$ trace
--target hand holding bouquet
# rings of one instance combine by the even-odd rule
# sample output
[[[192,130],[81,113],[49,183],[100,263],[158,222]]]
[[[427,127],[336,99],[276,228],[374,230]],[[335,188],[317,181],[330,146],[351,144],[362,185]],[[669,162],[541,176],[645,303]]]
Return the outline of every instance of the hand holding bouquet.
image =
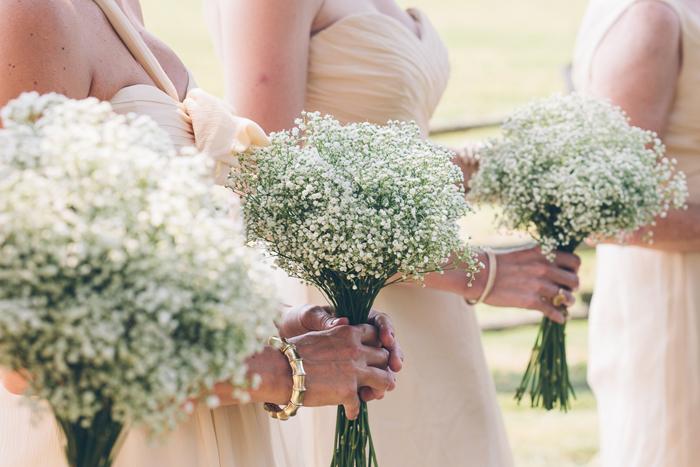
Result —
[[[419,280],[428,272],[440,271],[453,253],[469,265],[466,273],[471,277],[477,270],[477,261],[467,246],[460,240],[457,220],[470,211],[463,194],[461,171],[451,163],[452,153],[424,140],[415,124],[394,122],[381,126],[364,123],[343,125],[331,118],[305,113],[293,130],[274,134],[271,146],[243,155],[240,166],[244,169],[231,174],[230,187],[241,194],[249,239],[265,248],[284,270],[321,290],[340,317],[348,317],[350,324],[366,323],[373,303],[381,289],[393,282],[412,279]],[[358,420],[350,420],[339,406],[332,466],[377,466],[377,461],[369,430],[367,407],[363,403]]]
[[[683,207],[687,194],[684,175],[674,170],[674,163],[664,157],[664,148],[656,134],[631,126],[624,112],[604,101],[573,94],[536,101],[522,108],[503,124],[503,137],[486,146],[482,153],[481,168],[471,182],[471,198],[479,203],[498,204],[501,208],[501,224],[507,228],[529,231],[540,244],[545,255],[551,256],[555,250],[571,252],[588,237],[623,237],[665,215],[669,209]],[[568,375],[565,347],[565,326],[543,319],[530,362],[515,397],[519,400],[529,391],[533,407],[542,404],[548,410],[558,405],[563,411],[569,408],[569,396],[573,391]]]
[[[209,392],[218,381],[229,381],[241,389],[247,385],[245,358],[262,347],[263,338],[273,331],[274,306],[256,257],[245,247],[241,227],[231,215],[231,194],[214,185],[200,155],[176,155],[167,135],[150,118],[115,115],[108,104],[91,99],[76,101],[57,95],[40,96],[32,93],[10,103],[2,112],[4,129],[0,130],[0,366],[30,374],[28,395],[47,400],[65,436],[67,458],[71,467],[106,467],[112,464],[125,425],[143,426],[156,433],[173,427],[183,416],[187,401]],[[217,400],[210,396],[207,402],[215,407]]]

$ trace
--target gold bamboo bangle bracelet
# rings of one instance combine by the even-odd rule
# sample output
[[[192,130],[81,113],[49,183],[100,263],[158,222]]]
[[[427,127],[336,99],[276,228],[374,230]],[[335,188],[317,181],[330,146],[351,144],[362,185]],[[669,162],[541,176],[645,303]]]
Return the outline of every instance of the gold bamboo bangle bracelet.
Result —
[[[264,408],[270,415],[273,418],[284,421],[296,415],[297,411],[303,406],[304,398],[306,390],[305,383],[306,374],[304,368],[302,359],[298,353],[296,346],[283,338],[273,336],[268,339],[268,345],[283,353],[288,360],[292,371],[292,379],[293,383],[292,392],[289,403],[284,408],[272,403],[265,403]]]

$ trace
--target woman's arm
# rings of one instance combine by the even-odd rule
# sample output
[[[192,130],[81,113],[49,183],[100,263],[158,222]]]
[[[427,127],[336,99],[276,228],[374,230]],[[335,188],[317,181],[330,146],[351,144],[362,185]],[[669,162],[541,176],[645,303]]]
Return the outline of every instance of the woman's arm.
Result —
[[[554,261],[550,262],[541,252],[538,247],[529,247],[496,252],[497,271],[493,288],[484,303],[498,307],[511,307],[529,309],[539,311],[552,320],[561,323],[565,321],[562,311],[553,305],[553,298],[561,292],[565,295],[567,307],[573,305],[575,300],[571,292],[579,288],[578,272],[581,262],[578,256],[567,253],[557,253]],[[449,268],[442,274],[430,274],[424,279],[427,287],[457,294],[468,300],[475,300],[479,299],[485,287],[489,273],[488,269],[494,266],[488,262],[487,256],[481,252],[480,259],[486,268],[478,274],[470,287],[465,274],[458,264],[455,268]]]
[[[305,100],[310,35],[314,18],[318,9],[317,0],[225,0],[218,2],[221,26],[221,48],[225,70],[227,98],[239,114],[257,122],[268,132],[290,128],[303,109]]]
[[[359,412],[360,397],[366,401],[383,398],[386,391],[392,391],[395,386],[395,376],[389,369],[390,352],[382,347],[378,329],[372,325],[349,326],[342,325],[323,331],[306,333],[300,336],[289,338],[296,346],[304,362],[307,390],[304,401],[305,405],[310,407],[344,405],[350,419],[355,418]],[[271,402],[282,406],[289,401],[292,390],[292,379],[290,366],[285,356],[270,347],[248,359],[249,375],[260,375],[262,381],[259,387],[249,391],[252,402]],[[236,400],[231,398],[232,388],[230,384],[219,384],[215,391],[224,404],[238,404]]]
[[[359,413],[359,400],[369,401],[383,398],[386,392],[395,389],[395,372],[401,369],[403,355],[394,337],[393,326],[389,318],[381,313],[373,312],[372,324],[356,326],[332,323],[325,325],[326,313],[304,313],[318,308],[299,308],[300,314],[294,314],[279,333],[289,335],[288,340],[296,345],[305,367],[307,391],[305,395],[305,405],[310,407],[344,405],[350,418],[354,418]],[[247,359],[249,377],[261,376],[261,385],[248,391],[253,402],[269,402],[283,405],[289,402],[292,391],[292,371],[287,359],[280,351],[268,347]],[[27,390],[30,375],[17,372],[7,372],[0,369],[0,382],[10,393],[21,394]],[[220,383],[213,389],[223,405],[235,405],[241,402],[233,397],[234,388],[230,383]],[[320,331],[293,336],[288,333],[301,329],[293,322],[298,318],[306,323],[300,323],[302,328],[306,325],[326,328]]]
[[[57,92],[73,98],[85,98],[89,94],[92,78],[89,59],[84,50],[73,5],[67,0],[48,1],[42,0],[25,0],[21,2],[11,1],[0,1],[0,68],[2,75],[0,82],[0,107],[23,92],[36,91],[40,93]]]
[[[601,44],[593,60],[590,87],[592,94],[609,99],[624,109],[630,117],[632,124],[656,132],[663,138],[675,95],[676,85],[681,68],[681,26],[679,18],[673,9],[664,3],[655,1],[647,1],[634,4],[612,28]],[[628,244],[669,251],[700,251],[700,205],[691,203],[688,210],[670,212],[668,217],[658,220],[656,226],[644,229],[629,240]],[[652,231],[654,240],[650,245],[644,238],[647,231]]]

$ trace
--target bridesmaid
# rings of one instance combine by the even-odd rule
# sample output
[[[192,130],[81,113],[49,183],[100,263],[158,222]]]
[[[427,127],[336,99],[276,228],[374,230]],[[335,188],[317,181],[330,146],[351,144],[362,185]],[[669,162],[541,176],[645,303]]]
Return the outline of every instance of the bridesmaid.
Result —
[[[302,110],[321,111],[346,122],[362,121],[415,120],[427,137],[429,120],[443,93],[449,77],[447,50],[426,15],[416,9],[404,11],[392,0],[206,0],[208,21],[225,66],[228,99],[238,112],[261,123],[267,131],[289,128]],[[400,378],[402,383],[392,397],[370,407],[372,431],[381,466],[506,467],[513,463],[494,389],[481,346],[480,331],[472,308],[465,302],[482,300],[491,305],[538,309],[554,320],[564,320],[552,304],[552,298],[562,292],[572,304],[571,290],[577,289],[579,258],[561,253],[552,265],[535,249],[498,253],[481,255],[488,268],[478,278],[473,287],[469,287],[462,269],[429,278],[425,289],[394,285],[381,294],[376,303],[393,317],[403,343],[408,363]],[[292,465],[324,467],[330,463],[335,410],[314,411],[313,420],[303,419],[306,436],[300,444],[311,447],[306,457]],[[289,446],[300,429],[282,425]],[[309,292],[314,300],[321,300],[317,293]]]
[[[172,50],[144,29],[139,0],[0,0],[0,59],[4,72],[0,85],[0,107],[24,91],[59,92],[73,98],[93,97],[110,101],[116,111],[141,113],[151,116],[171,137],[175,146],[194,145],[205,149],[217,146],[210,138],[226,129],[233,129],[228,136],[230,148],[237,130],[247,132],[252,141],[261,141],[261,132],[253,122],[243,122],[224,112],[225,106],[196,88],[193,78]],[[373,326],[350,327],[334,321],[324,308],[302,306],[287,314],[279,328],[280,334],[294,342],[305,362],[307,374],[306,404],[310,406],[346,404],[352,414],[359,408],[358,389],[364,399],[380,398],[395,385],[390,369],[401,370],[400,355],[391,324],[385,316],[375,313]],[[274,463],[267,417],[257,404],[240,404],[230,398],[231,388],[225,383],[216,387],[224,406],[211,411],[202,405],[161,444],[152,445],[141,431],[130,432],[116,466],[223,467],[268,467]],[[16,397],[0,388],[0,467],[59,467],[65,465],[58,429],[48,416],[39,425],[32,425],[28,411]],[[263,376],[261,386],[249,392],[253,402],[288,403],[291,392],[291,368],[281,352],[269,347],[248,359],[250,372]],[[5,384],[10,391],[23,392],[23,382],[15,375],[6,375]],[[220,120],[207,119],[207,115],[217,115]]]
[[[668,155],[678,160],[678,168],[687,174],[690,195],[689,210],[673,212],[654,227],[641,232],[624,245],[600,245],[597,252],[598,262],[597,280],[591,313],[589,379],[598,401],[601,439],[601,462],[604,467],[690,467],[698,465],[700,457],[700,278],[700,66],[700,4],[695,0],[592,0],[579,35],[574,66],[575,83],[580,91],[610,99],[628,112],[633,124],[657,132],[667,146]],[[642,240],[647,231],[653,232],[654,241],[651,245]]]

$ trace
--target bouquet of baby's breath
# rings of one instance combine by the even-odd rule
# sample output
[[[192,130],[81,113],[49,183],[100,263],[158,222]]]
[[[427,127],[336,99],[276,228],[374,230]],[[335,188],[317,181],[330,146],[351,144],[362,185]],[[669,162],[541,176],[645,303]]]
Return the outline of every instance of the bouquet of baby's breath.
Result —
[[[477,271],[477,261],[469,248],[460,240],[457,221],[470,210],[465,200],[460,170],[451,163],[452,153],[423,139],[414,123],[391,122],[384,126],[361,123],[344,126],[330,117],[308,112],[298,121],[294,130],[273,134],[271,145],[243,156],[241,167],[248,168],[231,174],[230,188],[242,195],[249,240],[262,245],[288,273],[319,288],[340,316],[348,317],[352,325],[366,323],[374,301],[381,289],[393,282],[410,279],[419,280],[428,272],[440,271],[453,252],[459,252],[455,258],[467,263],[467,279]],[[376,466],[377,461],[369,430],[367,407],[363,403],[358,421],[349,421],[339,406],[333,461],[333,467]]]
[[[209,391],[219,381],[229,381],[241,389],[247,385],[245,358],[261,347],[262,338],[273,331],[274,306],[256,258],[245,246],[241,227],[231,214],[231,193],[214,186],[203,158],[192,154],[177,157],[167,135],[148,117],[114,115],[109,105],[92,99],[76,101],[55,95],[40,96],[34,93],[21,96],[2,111],[4,129],[0,130],[0,366],[31,374],[28,395],[48,402],[66,438],[66,456],[71,467],[107,467],[113,462],[125,425],[143,426],[155,433],[171,428],[185,415],[189,400]],[[217,399],[209,396],[207,403],[217,405]]]
[[[536,101],[515,112],[503,125],[503,138],[487,145],[482,153],[481,168],[471,182],[471,199],[481,203],[499,204],[502,211],[500,222],[507,228],[526,230],[539,242],[544,253],[551,258],[555,250],[571,252],[586,238],[622,238],[644,226],[653,224],[656,218],[665,216],[669,209],[683,207],[687,194],[684,174],[675,171],[674,162],[664,158],[664,147],[655,134],[632,126],[622,110],[604,101],[573,94]],[[574,393],[569,380],[565,349],[565,326],[544,319],[537,337],[532,356],[516,396],[519,401],[529,391],[533,407],[541,405],[550,410],[558,404],[563,411],[569,408],[569,395]]]

